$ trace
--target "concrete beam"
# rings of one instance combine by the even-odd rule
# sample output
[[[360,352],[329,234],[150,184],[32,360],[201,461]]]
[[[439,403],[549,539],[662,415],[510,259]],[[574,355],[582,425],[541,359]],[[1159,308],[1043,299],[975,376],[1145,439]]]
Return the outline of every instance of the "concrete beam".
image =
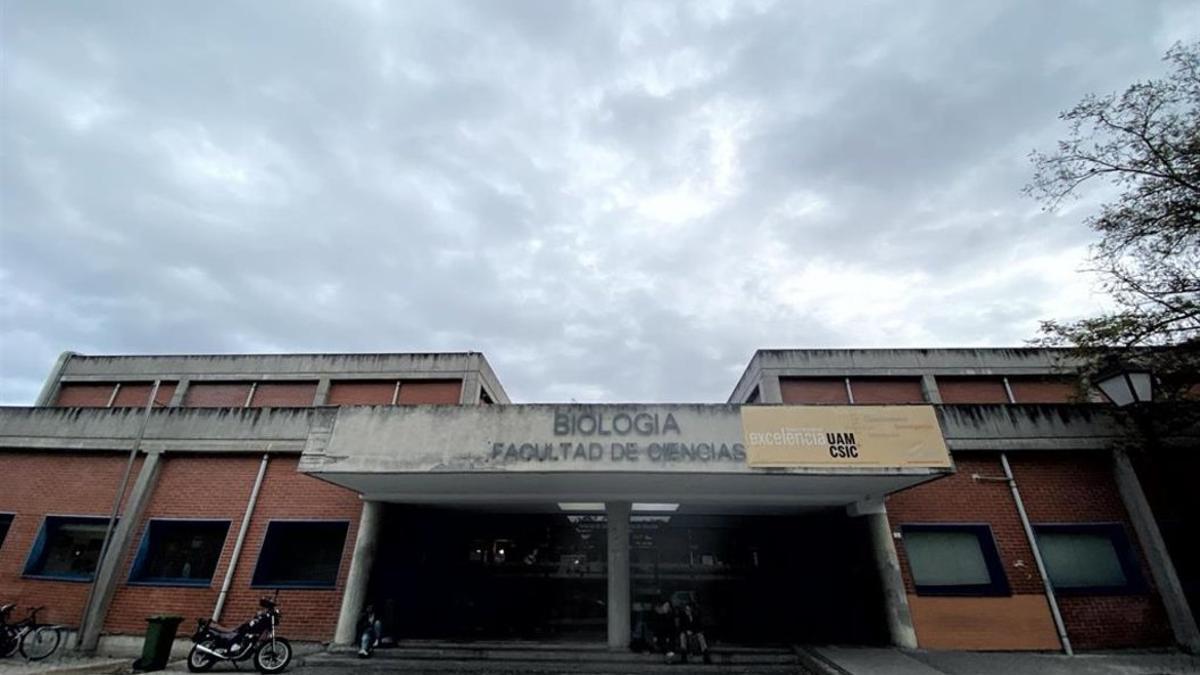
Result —
[[[1194,654],[1200,653],[1200,633],[1156,520],[1128,454],[1123,449],[1114,449],[1113,454],[1113,468],[1115,480],[1139,542],[1144,552],[1164,607],[1176,641],[1181,647]]]
[[[87,652],[95,651],[117,583],[117,576],[121,560],[148,505],[156,483],[160,468],[160,452],[149,452],[144,458],[137,478],[131,491],[126,498],[124,510],[113,532],[104,558],[100,561],[93,581],[94,587],[90,603],[84,610],[78,649]]]
[[[630,642],[631,599],[630,560],[630,526],[631,502],[610,502],[606,504],[607,520],[607,635],[609,648],[615,650],[627,649]]]
[[[348,645],[356,643],[358,637],[356,633],[357,623],[365,605],[371,572],[374,565],[383,514],[383,503],[375,501],[364,501],[358,527],[354,550],[351,560],[333,642],[342,645]]]

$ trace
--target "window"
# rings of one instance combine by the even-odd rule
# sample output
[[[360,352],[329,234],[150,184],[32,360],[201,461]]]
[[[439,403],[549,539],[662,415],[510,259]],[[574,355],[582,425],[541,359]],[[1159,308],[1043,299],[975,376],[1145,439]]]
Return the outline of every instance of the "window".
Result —
[[[252,581],[252,586],[330,588],[335,585],[341,561],[348,525],[345,521],[274,521],[269,523]]]
[[[902,536],[917,595],[1001,596],[1009,595],[1009,587],[989,525],[956,525],[902,525]]]
[[[0,514],[0,547],[2,547],[13,520],[13,514]]]
[[[103,517],[85,517],[47,516],[24,569],[24,575],[86,581],[91,580],[97,566],[100,551],[109,520]]]
[[[152,520],[148,524],[130,574],[130,582],[160,585],[191,585],[206,586],[210,584],[223,548],[229,526],[228,521],[188,521]]]
[[[1143,582],[1133,550],[1123,527],[1117,523],[1079,524],[1035,525],[1035,535],[1049,578],[1057,592],[1099,594],[1137,592],[1143,587]]]

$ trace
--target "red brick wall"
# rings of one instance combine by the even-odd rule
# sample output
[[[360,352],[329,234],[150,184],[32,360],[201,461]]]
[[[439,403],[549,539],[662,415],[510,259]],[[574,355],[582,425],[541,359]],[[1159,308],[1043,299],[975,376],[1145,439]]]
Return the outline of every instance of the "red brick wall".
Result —
[[[851,378],[851,390],[856,404],[902,404],[921,403],[925,402],[920,379],[914,378]]]
[[[463,383],[459,380],[437,381],[406,381],[402,382],[397,403],[402,405],[425,404],[459,404]]]
[[[27,606],[44,605],[48,608],[38,616],[40,620],[78,627],[90,585],[85,582],[47,580],[21,577],[26,561],[46,515],[80,515],[109,517],[112,507],[112,501],[124,471],[127,456],[119,453],[93,454],[42,451],[37,453],[0,452],[0,474],[7,477],[0,492],[0,512],[15,513],[10,530],[0,547],[0,602],[14,602],[18,604],[17,618],[23,617]],[[139,458],[134,465],[134,477],[140,469],[141,462]]]
[[[1008,486],[1003,482],[972,482],[971,474],[1002,477],[1004,472],[997,453],[956,453],[957,474],[892,495],[887,500],[889,520],[894,530],[907,523],[988,523],[992,530],[1013,594],[1043,594],[1043,587]],[[1131,542],[1137,542],[1119,497],[1106,454],[1060,453],[1009,453],[1009,459],[1032,523],[1124,522]],[[1069,637],[1078,649],[1100,649],[1168,644],[1171,635],[1158,596],[1152,592],[1134,595],[1110,596],[1061,596],[1059,600]],[[902,540],[896,545],[907,592],[915,593]],[[1150,576],[1139,550],[1146,580]]]
[[[1002,379],[998,377],[938,377],[937,382],[939,393],[944,404],[985,404],[1008,403],[1008,397]]]
[[[1042,403],[1052,404],[1057,403],[1068,403],[1075,402],[1078,396],[1078,389],[1075,382],[1068,378],[1044,377],[1008,377],[1009,383],[1015,403],[1037,404]]]
[[[1152,579],[1113,477],[1110,460],[1106,453],[1039,453],[1032,454],[1010,454],[1010,462],[1032,524],[1116,522],[1122,523],[1140,562],[1142,576],[1150,590],[1138,594],[1093,596],[1060,595],[1058,599],[1068,634],[1074,646],[1083,649],[1134,647],[1170,644],[1172,637],[1161,601],[1153,587]]]
[[[189,386],[185,395],[184,406],[193,407],[243,407],[250,392],[250,382],[192,382]]]
[[[388,405],[392,404],[396,391],[396,381],[335,381],[331,383],[327,399],[327,405]]]
[[[55,405],[59,407],[106,407],[112,395],[115,384],[111,383],[96,384],[90,383],[65,383],[60,386]]]
[[[377,380],[373,381],[332,381],[327,399],[327,405],[391,405],[395,396],[397,404],[404,405],[431,404],[459,405],[462,388],[462,380],[411,380],[401,382],[399,393],[396,398],[396,381]]]
[[[123,562],[118,585],[105,627],[106,631],[118,633],[142,633],[147,615],[166,612],[186,617],[181,631],[192,630],[196,618],[210,616],[225,575],[261,458],[256,456],[173,455],[165,458],[154,494]],[[297,456],[272,456],[221,620],[223,624],[235,625],[249,618],[257,609],[258,597],[271,594],[268,590],[249,587],[268,522],[273,519],[349,520],[350,524],[335,589],[285,589],[279,595],[283,635],[292,639],[327,641],[333,637],[362,504],[357,494],[297,472]],[[199,518],[231,521],[220,560],[209,588],[153,587],[127,584],[130,569],[148,519],[155,518]]]
[[[810,404],[835,404],[848,405],[849,401],[844,380],[840,378],[780,378],[781,395],[783,403],[799,405]]]
[[[113,404],[114,407],[145,407],[153,388],[153,383],[122,383]],[[161,382],[155,398],[156,407],[165,406],[169,404],[176,388],[177,382]]]
[[[251,402],[250,407],[278,406],[285,407],[312,407],[317,387],[317,382],[263,382],[256,386]]]
[[[1042,594],[1043,590],[1031,551],[1008,487],[1004,482],[976,482],[971,479],[972,474],[1002,478],[1003,472],[998,455],[993,453],[955,454],[956,474],[891,495],[887,500],[889,520],[894,530],[907,523],[986,523],[990,525],[1013,594]],[[897,548],[907,592],[915,592],[902,541],[898,541]]]

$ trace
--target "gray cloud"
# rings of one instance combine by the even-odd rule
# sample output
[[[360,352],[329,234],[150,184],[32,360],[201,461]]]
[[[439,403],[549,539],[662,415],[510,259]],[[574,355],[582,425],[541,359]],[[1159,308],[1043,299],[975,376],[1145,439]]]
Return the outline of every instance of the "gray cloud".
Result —
[[[1200,12],[1192,2],[1025,2],[985,7],[941,2],[884,2],[848,7],[794,3],[504,2],[437,3],[311,2],[220,4],[10,2],[3,5],[0,145],[0,402],[28,404],[58,351],[145,352],[483,350],[517,400],[722,400],[755,348],[777,346],[916,346],[1013,344],[1033,336],[1039,318],[1078,315],[1103,303],[1079,268],[1089,237],[1078,209],[1047,215],[1018,193],[1030,172],[1024,155],[1062,135],[1055,115],[1087,92],[1115,90],[1163,71],[1158,59],[1170,42],[1200,33]]]

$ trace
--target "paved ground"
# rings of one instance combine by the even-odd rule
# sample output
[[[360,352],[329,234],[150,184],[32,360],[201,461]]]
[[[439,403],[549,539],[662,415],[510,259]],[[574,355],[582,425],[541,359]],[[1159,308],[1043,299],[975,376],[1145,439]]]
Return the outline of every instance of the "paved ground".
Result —
[[[816,652],[830,665],[852,675],[1022,675],[1026,673],[1045,675],[1180,675],[1200,673],[1200,658],[1177,653],[1138,653],[1088,654],[1071,657],[1056,654],[902,651],[889,649],[841,648],[817,648]]]
[[[828,667],[825,672],[854,675],[1190,675],[1200,674],[1200,658],[1176,653],[1139,653],[1089,654],[1073,657],[1045,654],[899,651],[886,649],[817,648],[817,652]],[[476,664],[460,669],[448,666],[414,669],[412,664],[390,664],[382,659],[373,659],[348,666],[299,665],[288,670],[299,675],[338,675],[357,672],[382,673],[403,673],[407,675],[453,675],[457,673],[500,675],[525,675],[530,671],[519,664],[485,664]],[[27,664],[19,660],[0,660],[0,675],[26,675],[34,673],[54,673],[70,675],[130,673],[131,659],[65,657],[37,664]],[[635,665],[613,664],[612,673],[592,671],[587,675],[624,675],[637,669]],[[181,675],[188,672],[183,661],[175,661],[163,675]],[[683,665],[670,668],[670,672],[689,673],[695,669]],[[215,668],[214,673],[239,672],[226,665]],[[254,672],[243,668],[242,673]]]

